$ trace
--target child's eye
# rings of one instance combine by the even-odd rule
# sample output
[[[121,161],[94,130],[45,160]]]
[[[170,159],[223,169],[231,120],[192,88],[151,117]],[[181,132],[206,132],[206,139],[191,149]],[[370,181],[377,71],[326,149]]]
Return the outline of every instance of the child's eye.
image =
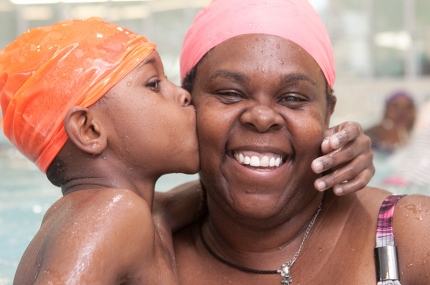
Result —
[[[150,82],[147,85],[146,83],[146,87],[150,88],[154,90],[158,90],[159,88],[159,83],[162,81],[158,79],[156,80],[154,80]]]

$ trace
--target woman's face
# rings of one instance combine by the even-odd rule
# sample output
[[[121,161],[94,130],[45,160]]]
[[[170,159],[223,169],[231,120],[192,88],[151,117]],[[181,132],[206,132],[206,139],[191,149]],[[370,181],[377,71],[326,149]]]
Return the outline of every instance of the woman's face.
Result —
[[[200,149],[201,177],[210,197],[209,203],[213,203],[224,210],[231,210],[243,216],[260,218],[272,216],[287,208],[290,201],[300,201],[297,205],[302,205],[310,199],[315,192],[313,184],[317,176],[311,171],[311,161],[320,155],[320,146],[334,106],[327,107],[325,80],[320,68],[310,55],[296,44],[286,39],[275,36],[254,34],[234,37],[213,48],[199,64],[192,93],[192,100],[197,112],[197,127]]]

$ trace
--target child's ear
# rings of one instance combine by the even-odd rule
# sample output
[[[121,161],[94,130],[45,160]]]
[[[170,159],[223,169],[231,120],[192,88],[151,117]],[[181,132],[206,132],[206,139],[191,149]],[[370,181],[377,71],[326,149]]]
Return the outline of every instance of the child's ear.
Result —
[[[101,123],[88,108],[75,106],[67,112],[64,122],[64,127],[69,139],[80,149],[85,152],[93,154],[100,154],[107,146],[107,140],[106,133]]]

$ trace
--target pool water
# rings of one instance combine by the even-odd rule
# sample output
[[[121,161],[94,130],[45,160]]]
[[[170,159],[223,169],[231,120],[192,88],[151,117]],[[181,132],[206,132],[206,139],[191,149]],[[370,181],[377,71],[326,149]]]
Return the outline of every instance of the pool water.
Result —
[[[35,165],[22,156],[7,140],[0,131],[0,285],[12,285],[13,278],[20,259],[24,251],[39,228],[43,216],[47,210],[61,195],[60,189],[50,184],[45,175],[39,172]],[[378,186],[396,193],[413,193],[430,194],[430,187],[415,186],[411,187],[386,187],[382,184],[383,178],[391,172],[393,163],[383,154],[375,153],[374,162],[377,169],[374,177],[369,184],[373,186]],[[157,191],[166,191],[184,182],[197,179],[197,175],[172,174],[161,177],[156,186]]]
[[[48,208],[58,199],[62,196],[60,189],[52,185],[42,173],[38,170],[36,166],[20,154],[4,136],[0,131],[0,285],[8,285],[12,284],[14,275],[20,259],[24,251],[39,228],[43,217]],[[197,175],[172,174],[161,177],[156,186],[157,191],[166,191],[181,183],[192,180],[197,179]]]

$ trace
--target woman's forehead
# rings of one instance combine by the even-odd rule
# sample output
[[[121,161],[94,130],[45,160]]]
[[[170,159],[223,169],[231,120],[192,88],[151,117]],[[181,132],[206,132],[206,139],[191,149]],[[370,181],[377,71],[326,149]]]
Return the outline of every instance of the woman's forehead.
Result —
[[[276,73],[280,75],[284,73],[299,73],[306,74],[311,80],[316,82],[321,80],[323,76],[319,66],[308,52],[295,43],[287,39],[273,35],[259,34],[248,34],[234,37],[222,43],[215,47],[203,58],[201,63],[205,68],[198,68],[197,75],[199,75],[199,71],[212,73],[203,75],[211,77],[223,70],[225,74],[227,70],[236,70],[240,73],[245,73],[252,70],[254,71],[258,70],[264,73]]]

